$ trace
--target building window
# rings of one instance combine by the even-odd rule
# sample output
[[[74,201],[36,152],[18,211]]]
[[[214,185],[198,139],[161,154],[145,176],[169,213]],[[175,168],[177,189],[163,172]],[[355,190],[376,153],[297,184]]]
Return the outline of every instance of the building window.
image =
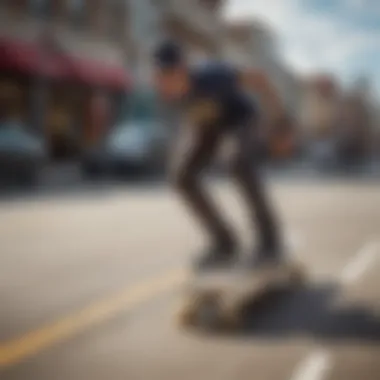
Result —
[[[126,35],[127,3],[126,1],[118,0],[87,0],[87,6],[86,11],[91,31],[95,34],[102,37],[114,40],[120,40],[125,39]]]
[[[123,41],[126,37],[127,29],[126,25],[127,23],[127,5],[125,1],[114,1],[109,3],[108,8],[108,19],[107,28],[109,37],[113,40]]]
[[[29,0],[29,8],[33,14],[41,15],[46,16],[49,12],[51,1],[47,0]]]
[[[30,87],[28,83],[23,81],[16,78],[10,78],[6,75],[0,76],[0,100],[2,108],[2,113],[1,117],[7,121],[15,121],[19,123],[28,123],[29,112],[28,95],[29,95]]]
[[[104,24],[106,17],[106,15],[104,11],[104,5],[107,3],[103,0],[87,0],[87,4],[88,8],[87,7],[88,13],[88,17],[91,31],[97,34],[101,34],[104,30]]]
[[[84,102],[84,91],[74,86],[68,84],[64,85],[58,83],[51,86],[49,99],[47,104],[46,119],[46,123],[45,127],[48,144],[51,156],[56,159],[65,159],[77,155],[80,149],[82,134],[82,117]]]
[[[68,0],[68,8],[69,16],[71,23],[74,27],[79,28],[83,27],[86,21],[86,9],[87,5],[85,0]]]
[[[13,0],[9,1],[9,0],[7,2],[11,10],[17,13],[22,13],[27,10],[28,6],[28,1],[30,0]]]
[[[68,5],[66,0],[51,0],[51,8],[53,18],[57,21],[62,21],[66,19],[68,15],[67,13],[68,11]]]

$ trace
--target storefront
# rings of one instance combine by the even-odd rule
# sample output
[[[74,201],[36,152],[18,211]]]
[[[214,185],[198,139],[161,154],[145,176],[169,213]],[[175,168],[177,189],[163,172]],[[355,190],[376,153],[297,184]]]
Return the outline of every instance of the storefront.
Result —
[[[31,112],[30,106],[31,92],[31,79],[30,72],[35,71],[35,55],[32,50],[26,44],[8,41],[4,39],[0,39],[0,101],[3,114],[2,117],[14,119],[26,123],[30,122]]]
[[[39,45],[17,41],[11,41],[2,39],[0,43],[0,94],[2,101],[6,101],[11,105],[10,109],[12,114],[6,117],[16,117],[25,124],[25,127],[41,135],[46,140],[51,159],[72,159],[79,155],[87,146],[100,140],[103,136],[113,119],[112,113],[117,110],[117,99],[126,92],[130,85],[130,80],[123,67],[111,67],[100,62],[75,58],[67,55],[46,53]]]
[[[30,91],[31,87],[29,78],[18,75],[10,75],[10,73],[0,73],[0,98],[2,118],[16,120],[23,123],[27,122],[29,120],[31,111],[29,101],[31,97]]]
[[[85,93],[84,89],[80,86],[67,83],[52,82],[49,86],[45,107],[46,108],[44,122],[44,135],[47,139],[50,156],[54,159],[59,159],[76,156],[80,153],[81,143],[82,116],[81,115],[84,103]]]

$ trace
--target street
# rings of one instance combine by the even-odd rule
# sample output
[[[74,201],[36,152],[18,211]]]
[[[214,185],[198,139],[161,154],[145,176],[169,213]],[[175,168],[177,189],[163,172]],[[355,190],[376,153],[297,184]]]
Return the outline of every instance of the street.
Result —
[[[0,376],[2,380],[105,380],[147,380],[154,379],[177,380],[253,380],[375,380],[380,378],[380,186],[377,182],[340,180],[312,181],[294,179],[290,181],[270,180],[270,192],[283,222],[285,238],[295,255],[304,262],[310,274],[310,284],[252,312],[244,332],[224,336],[209,336],[180,330],[175,323],[174,313],[189,260],[203,245],[201,233],[178,199],[164,186],[136,186],[84,196],[29,198],[0,203],[0,296],[1,302],[0,325]],[[233,187],[221,181],[212,183],[212,188],[245,242],[249,244],[249,231],[244,209]]]

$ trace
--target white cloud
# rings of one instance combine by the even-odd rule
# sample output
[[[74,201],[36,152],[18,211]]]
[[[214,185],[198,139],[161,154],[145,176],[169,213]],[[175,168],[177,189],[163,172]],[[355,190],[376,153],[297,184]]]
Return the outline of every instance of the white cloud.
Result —
[[[226,9],[226,17],[230,19],[256,17],[266,21],[277,30],[282,42],[284,60],[298,70],[307,73],[323,70],[331,71],[339,75],[343,72],[348,59],[356,52],[366,47],[380,47],[380,33],[372,34],[368,32],[355,30],[332,16],[320,15],[310,12],[305,12],[299,5],[299,0],[229,0]]]

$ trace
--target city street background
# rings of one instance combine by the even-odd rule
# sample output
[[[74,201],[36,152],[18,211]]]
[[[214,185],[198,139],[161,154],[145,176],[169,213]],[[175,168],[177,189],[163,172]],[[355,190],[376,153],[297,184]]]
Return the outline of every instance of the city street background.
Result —
[[[378,380],[380,376],[380,96],[380,20],[377,2],[294,0],[37,0],[1,0],[0,9],[0,380],[158,380],[249,380]],[[310,278],[307,286],[266,303],[249,314],[243,330],[233,334],[212,336],[181,330],[175,322],[175,312],[191,260],[205,245],[204,237],[167,181],[167,164],[180,127],[178,111],[158,98],[153,85],[152,49],[165,38],[175,39],[185,48],[190,65],[218,59],[249,72],[265,84],[260,91],[248,91],[260,112],[260,123],[252,126],[252,136],[256,137],[251,160],[259,162],[276,210],[280,217],[289,252],[303,262]],[[231,219],[248,252],[254,241],[239,194],[229,181],[224,165],[228,155],[228,145],[223,145],[206,178],[211,192]]]

